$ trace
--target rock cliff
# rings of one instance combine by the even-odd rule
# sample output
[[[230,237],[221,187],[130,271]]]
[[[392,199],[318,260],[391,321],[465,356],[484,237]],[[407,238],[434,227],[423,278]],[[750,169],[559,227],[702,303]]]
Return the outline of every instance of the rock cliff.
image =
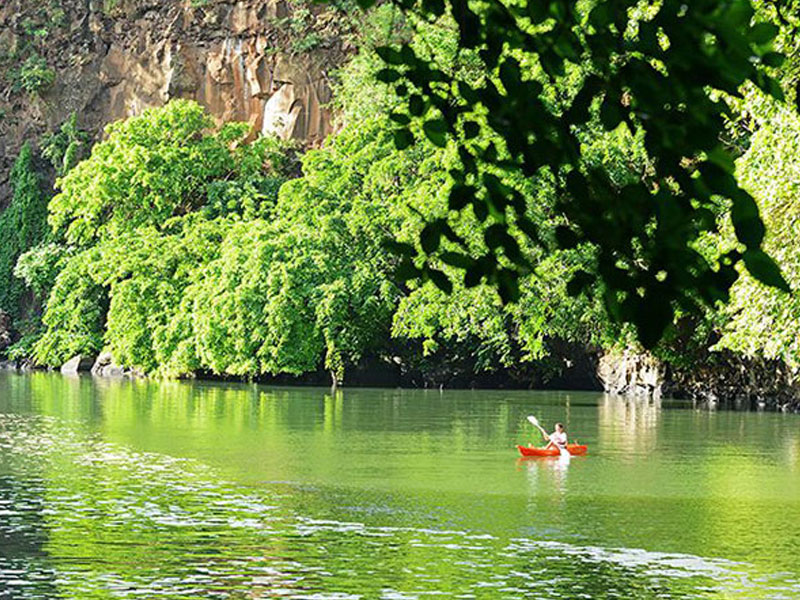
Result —
[[[800,375],[780,361],[742,356],[726,350],[715,352],[701,350],[683,365],[671,365],[659,360],[650,354],[635,350],[627,349],[604,353],[599,359],[597,369],[598,378],[605,392],[615,394],[691,399],[699,405],[711,408],[719,406],[741,408],[777,408],[787,412],[800,412]]]
[[[12,0],[0,4],[0,209],[8,198],[7,178],[10,165],[22,143],[36,140],[45,132],[54,130],[75,111],[81,126],[100,136],[104,125],[178,97],[194,99],[206,106],[218,121],[248,121],[256,131],[271,132],[312,145],[319,144],[331,130],[330,76],[352,50],[347,41],[355,19],[346,10],[283,0],[66,0],[54,1]]]

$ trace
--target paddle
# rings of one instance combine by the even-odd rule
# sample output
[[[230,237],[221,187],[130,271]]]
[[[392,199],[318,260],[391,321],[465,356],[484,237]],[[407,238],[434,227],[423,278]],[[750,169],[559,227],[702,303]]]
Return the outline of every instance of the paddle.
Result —
[[[549,443],[550,439],[546,431],[539,423],[538,419],[534,415],[530,415],[526,418],[531,424],[539,429],[545,438]],[[560,456],[570,456],[568,449],[557,446],[559,450]]]
[[[531,424],[540,430],[545,437],[549,439],[547,432],[543,429],[539,423],[538,419],[534,416],[530,414],[527,418],[527,419]]]

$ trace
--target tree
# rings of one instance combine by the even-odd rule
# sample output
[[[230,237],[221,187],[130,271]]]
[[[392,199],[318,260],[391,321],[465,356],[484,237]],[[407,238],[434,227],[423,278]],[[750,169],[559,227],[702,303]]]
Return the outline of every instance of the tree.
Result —
[[[0,283],[0,309],[16,317],[20,312],[20,304],[24,290],[24,283],[13,274],[18,257],[41,241],[47,235],[47,201],[41,189],[41,178],[36,169],[32,150],[29,144],[24,144],[15,162],[10,174],[10,180],[13,190],[13,194],[10,204],[0,215]]]
[[[797,199],[800,177],[800,117],[794,111],[763,98],[755,91],[751,91],[747,100],[759,124],[747,150],[737,162],[737,176],[744,186],[756,198],[767,229],[765,247],[776,259],[795,290],[800,283],[800,263],[798,249],[798,224],[800,220],[800,205]],[[732,287],[732,299],[725,312],[729,320],[725,324],[718,347],[731,349],[748,356],[760,356],[770,359],[779,359],[795,370],[800,364],[800,297],[797,293],[786,295],[764,285],[746,274]],[[730,244],[732,235],[728,235],[724,242]]]
[[[190,314],[183,311],[182,296],[204,264],[216,257],[226,227],[237,220],[267,215],[276,201],[278,188],[295,168],[292,151],[265,137],[247,144],[244,140],[250,126],[238,123],[228,124],[213,133],[211,117],[196,102],[176,101],[107,127],[107,138],[93,147],[91,154],[57,181],[62,191],[49,202],[49,221],[56,235],[67,245],[55,247],[44,246],[24,257],[17,269],[34,289],[50,290],[43,319],[44,331],[33,349],[36,360],[53,366],[80,352],[95,353],[107,344],[124,364],[149,371],[161,368],[177,375],[199,367],[191,342]]]
[[[230,123],[211,135],[212,120],[202,107],[192,101],[174,100],[161,109],[149,109],[136,117],[110,124],[106,129],[107,138],[93,147],[90,157],[73,168],[57,182],[61,190],[49,204],[49,221],[54,231],[63,232],[67,243],[86,246],[145,225],[161,226],[171,217],[191,212],[209,204],[208,197],[213,194],[229,203],[235,203],[235,198],[226,197],[220,188],[226,189],[225,181],[236,179],[240,186],[257,175],[268,150],[263,144],[238,144],[250,130],[248,124]],[[246,189],[241,194],[259,191]]]
[[[536,267],[530,257],[518,251],[520,237],[539,247],[568,249],[587,243],[598,250],[591,269],[574,273],[569,288],[573,295],[593,286],[614,319],[634,323],[644,346],[654,346],[678,310],[691,312],[727,299],[740,262],[761,282],[787,291],[788,286],[772,258],[761,249],[765,231],[755,201],[735,180],[733,156],[720,138],[731,109],[715,90],[739,98],[743,84],[749,81],[779,100],[784,92],[768,70],[780,66],[785,58],[772,48],[778,29],[772,22],[753,22],[754,10],[749,0],[670,0],[648,5],[632,0],[605,0],[585,5],[567,0],[471,3],[466,0],[399,0],[395,3],[421,20],[450,19],[458,31],[458,53],[479,61],[484,78],[471,81],[451,65],[415,51],[411,42],[377,49],[387,65],[377,77],[393,84],[406,109],[395,112],[395,143],[403,149],[422,136],[439,146],[454,145],[461,162],[451,169],[450,215],[430,222],[422,232],[422,253],[407,252],[408,263],[419,255],[414,269],[406,268],[403,275],[434,278],[445,291],[453,285],[438,275],[432,261],[440,254],[438,240],[444,236],[462,246],[459,259],[466,287],[485,281],[496,286],[505,302],[520,299],[520,277]],[[644,178],[619,185],[604,171],[586,160],[583,134],[595,121],[609,131],[625,128],[641,134],[651,164]],[[554,181],[558,214],[564,218],[552,245],[542,238],[519,189],[502,181],[502,172],[528,178],[544,173]],[[479,254],[470,253],[465,242],[451,232],[450,220],[469,208],[481,223],[488,250]],[[739,244],[709,257],[696,247],[700,237],[718,231],[717,215],[728,209]]]

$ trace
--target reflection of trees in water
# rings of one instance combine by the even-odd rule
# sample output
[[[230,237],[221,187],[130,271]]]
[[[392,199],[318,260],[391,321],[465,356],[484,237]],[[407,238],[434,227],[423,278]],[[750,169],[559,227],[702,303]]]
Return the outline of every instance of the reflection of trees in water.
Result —
[[[215,482],[209,469],[193,462],[147,453],[137,453],[104,442],[95,434],[78,432],[51,418],[18,417],[19,427],[5,436],[2,458],[14,464],[19,474],[18,489],[8,488],[8,477],[0,478],[0,501],[8,499],[13,516],[1,519],[0,598],[75,599],[125,597],[219,597],[251,589],[255,573],[265,574],[277,553],[291,547],[290,536],[265,537],[264,530],[277,508],[264,503],[265,498]],[[20,568],[14,579],[31,579],[28,586],[16,588],[20,594],[4,595],[2,581],[6,564]],[[291,590],[295,577],[284,574],[281,587]],[[47,568],[38,563],[39,557],[48,557]]]
[[[42,463],[22,464],[9,450],[9,446],[25,417],[0,413],[0,599],[20,600],[38,598],[56,598],[57,588],[53,582],[53,566],[46,550],[50,534],[45,514],[48,504],[44,493],[46,485],[41,473]],[[11,398],[3,393],[9,390],[0,388],[0,398]]]
[[[40,493],[41,489],[41,481],[31,476],[24,477],[22,482],[14,475],[0,476],[0,559],[0,599],[56,598],[58,588],[53,582],[54,570],[45,548],[48,538],[48,528],[43,516],[46,504]]]
[[[512,573],[538,580],[540,593],[537,598],[568,598],[664,600],[695,600],[699,598],[734,600],[766,600],[796,593],[798,586],[778,584],[778,588],[768,588],[766,580],[752,580],[738,570],[736,564],[688,555],[652,553],[637,549],[607,548],[528,540],[514,540],[505,553],[513,562],[509,566]]]
[[[800,437],[791,437],[787,436],[785,443],[785,450],[788,458],[788,462],[793,472],[800,471]]]
[[[599,440],[603,447],[630,453],[648,452],[655,448],[658,436],[658,427],[661,414],[661,400],[642,396],[621,396],[604,394],[598,406]]]
[[[38,596],[80,599],[117,597],[208,598],[270,598],[282,594],[291,597],[349,593],[372,597],[440,591],[482,597],[696,598],[701,587],[717,585],[714,570],[696,556],[677,560],[653,553],[543,542],[536,537],[587,538],[586,530],[596,523],[610,545],[608,532],[620,528],[620,511],[633,506],[607,494],[595,513],[584,511],[591,471],[604,457],[574,458],[569,467],[554,459],[524,465],[536,494],[517,499],[502,492],[489,503],[486,480],[473,477],[473,456],[498,439],[509,453],[508,437],[530,411],[531,400],[487,402],[481,394],[416,393],[376,391],[285,390],[246,385],[70,379],[37,374],[14,393],[34,395],[14,405],[68,420],[47,419],[27,439],[46,454],[29,453],[19,467],[21,482],[29,472],[41,481],[39,517],[47,537],[41,540],[61,583],[57,593]],[[601,445],[650,437],[660,416],[657,407],[609,400],[599,407]],[[514,541],[447,528],[480,526],[479,511],[523,512],[528,499],[531,527],[551,528]],[[196,461],[170,458],[196,452],[213,456],[222,470],[230,460],[245,473],[258,470],[250,467],[270,460],[269,477],[294,483],[227,484],[223,473]],[[671,513],[677,529],[691,520],[695,497],[658,505],[648,496],[633,524],[664,524]],[[565,418],[563,403],[536,409],[546,420],[571,420],[586,432],[596,412],[571,402]],[[386,474],[386,490],[338,488],[354,468],[373,470],[367,483],[374,488],[383,482],[374,473]],[[469,518],[450,527],[425,516],[430,507]],[[454,495],[467,497],[474,493],[475,512],[448,503]],[[649,532],[637,537],[619,536],[620,544],[647,548]],[[338,479],[332,485],[304,486],[297,481],[323,482],[332,472]],[[373,463],[363,451],[351,452],[360,443],[379,452]],[[411,479],[426,486],[416,497],[404,484]],[[450,449],[463,455],[449,462],[441,459]],[[468,485],[447,489],[447,484],[464,479]],[[393,519],[372,518],[385,509]],[[776,591],[765,583],[764,598]],[[750,588],[741,596],[757,599]],[[362,518],[367,524],[342,520]]]

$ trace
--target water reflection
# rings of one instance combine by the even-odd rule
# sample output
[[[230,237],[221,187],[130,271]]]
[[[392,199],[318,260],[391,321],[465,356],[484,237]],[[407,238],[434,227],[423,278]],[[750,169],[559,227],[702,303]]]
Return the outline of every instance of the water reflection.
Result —
[[[530,457],[517,459],[518,467],[526,470],[532,494],[550,493],[555,492],[561,497],[567,492],[567,477],[572,458],[569,454],[552,457]]]
[[[217,479],[214,471],[199,463],[151,453],[138,453],[62,427],[52,419],[31,417],[22,419],[1,415],[0,434],[5,460],[21,473],[35,465],[58,465],[37,482],[26,481],[10,508],[13,518],[4,520],[0,528],[11,556],[24,555],[31,549],[8,536],[14,522],[29,524],[44,515],[48,536],[43,545],[52,565],[27,563],[16,569],[4,556],[0,575],[6,590],[16,588],[14,598],[126,598],[143,597],[188,598],[252,598],[417,597],[439,591],[455,596],[488,594],[494,597],[540,596],[626,598],[693,598],[698,590],[731,598],[759,598],[759,582],[751,582],[736,563],[685,556],[515,538],[511,540],[467,531],[367,525],[363,522],[314,519],[285,510],[281,492],[248,489]],[[567,463],[559,459],[531,463],[528,472],[551,478],[547,485],[556,485]],[[771,581],[773,591],[800,592],[798,588]],[[302,493],[284,489],[283,494]]]
[[[661,411],[661,399],[646,397],[628,397],[604,394],[598,408],[599,429],[602,434],[600,441],[603,446],[615,449],[621,453],[630,456],[651,452],[657,446]]]
[[[792,548],[798,548],[798,490],[795,461],[798,433],[782,415],[701,414],[584,395],[495,394],[266,389],[259,386],[77,380],[43,375],[0,379],[0,598],[128,598],[419,597],[437,592],[449,597],[742,598],[800,597]],[[528,435],[524,416],[534,412],[546,421],[563,420],[590,445],[590,455],[565,462],[558,458],[517,463],[513,445]]]

